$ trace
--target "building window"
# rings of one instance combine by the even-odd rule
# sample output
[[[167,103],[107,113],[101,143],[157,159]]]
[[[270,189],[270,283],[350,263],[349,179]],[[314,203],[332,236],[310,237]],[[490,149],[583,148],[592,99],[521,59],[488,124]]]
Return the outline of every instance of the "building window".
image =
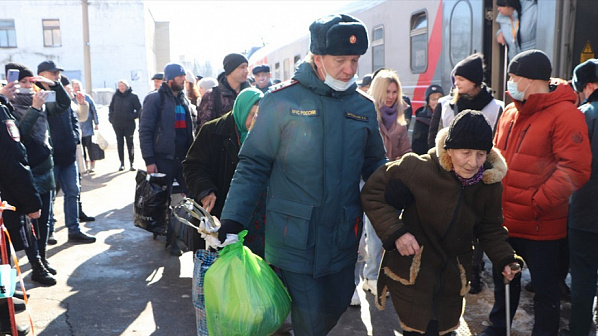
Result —
[[[384,56],[385,52],[384,45],[384,26],[374,27],[373,33],[372,46],[372,70],[374,71],[385,66],[385,60]]]
[[[14,21],[13,19],[2,19],[0,22],[0,48],[13,48],[17,46],[16,41],[16,33]]]
[[[450,59],[453,67],[460,61],[472,53],[472,34],[473,16],[470,4],[466,1],[460,1],[453,8],[450,18],[450,42],[449,46],[450,50]]]
[[[424,11],[419,11],[411,15],[410,38],[410,43],[411,53],[410,61],[412,73],[422,73],[427,70],[428,52],[428,26],[427,13]]]
[[[60,23],[58,19],[42,19],[43,26],[44,46],[47,47],[61,47],[61,40]]]

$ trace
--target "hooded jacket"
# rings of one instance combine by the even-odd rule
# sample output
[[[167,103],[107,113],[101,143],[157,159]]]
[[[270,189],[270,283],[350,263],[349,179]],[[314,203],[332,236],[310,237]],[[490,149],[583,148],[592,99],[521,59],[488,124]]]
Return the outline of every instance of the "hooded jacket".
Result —
[[[441,335],[457,329],[464,305],[463,298],[468,291],[473,251],[472,242],[475,237],[498,270],[515,261],[523,263],[507,242],[508,236],[502,224],[501,198],[502,186],[500,182],[507,170],[504,160],[496,149],[491,150],[484,165],[485,169],[481,182],[464,188],[453,171],[452,162],[443,146],[449,129],[444,129],[439,132],[436,146],[425,155],[405,154],[400,161],[390,162],[376,171],[365,184],[361,196],[365,211],[386,250],[380,268],[378,280],[377,307],[382,310],[385,304],[386,293],[389,289],[403,330],[424,333],[430,321],[436,318]],[[411,233],[420,244],[420,253],[402,257],[395,247],[395,240],[407,232]]]
[[[129,88],[123,93],[118,90],[117,89],[113,96],[109,108],[109,121],[112,125],[120,127],[133,123],[135,119],[139,118],[142,108],[141,104],[137,95],[132,92],[132,88]]]
[[[231,88],[224,71],[218,77],[218,86],[211,89],[203,94],[198,110],[198,115],[196,127],[197,131],[207,122],[220,117],[233,109],[234,102],[237,96],[237,92]],[[243,82],[240,87],[239,92],[250,86],[248,82]]]
[[[279,268],[301,274],[310,274],[317,277],[333,274],[356,262],[358,245],[361,236],[363,212],[359,198],[359,184],[362,177],[365,181],[376,168],[386,162],[384,146],[378,128],[377,117],[373,101],[357,91],[355,84],[343,92],[333,90],[318,78],[310,63],[306,62],[300,65],[293,78],[293,82],[280,89],[271,91],[260,101],[258,118],[241,149],[237,167],[222,214],[222,220],[233,220],[247,227],[257,200],[264,186],[268,185],[268,199],[266,207],[266,260]]]
[[[502,202],[505,220],[504,224],[508,228],[510,237],[523,238],[533,240],[556,240],[566,237],[569,201],[569,197],[590,178],[591,153],[588,138],[588,129],[582,113],[575,107],[576,95],[568,85],[563,84],[551,87],[551,92],[543,94],[531,94],[525,102],[515,101],[506,108],[498,123],[494,140],[495,146],[505,158],[510,169],[503,181],[504,187]]]
[[[588,98],[587,103],[579,107],[584,115],[588,129],[588,134],[592,153],[591,174],[589,181],[573,194],[569,211],[569,228],[589,232],[598,233],[598,138],[598,89]]]

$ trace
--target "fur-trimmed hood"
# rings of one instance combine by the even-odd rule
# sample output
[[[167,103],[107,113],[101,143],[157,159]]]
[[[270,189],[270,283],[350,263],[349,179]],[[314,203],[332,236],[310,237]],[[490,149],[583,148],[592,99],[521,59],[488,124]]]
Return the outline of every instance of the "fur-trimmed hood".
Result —
[[[491,184],[499,182],[503,179],[507,171],[507,165],[504,158],[497,149],[493,147],[487,157],[484,167],[485,169],[482,180],[486,184]],[[444,149],[445,140],[448,134],[448,128],[444,128],[438,132],[436,139],[436,144],[435,148],[431,149],[429,153],[435,152],[439,160],[441,167],[447,171],[451,171],[453,168],[452,162],[445,148]]]

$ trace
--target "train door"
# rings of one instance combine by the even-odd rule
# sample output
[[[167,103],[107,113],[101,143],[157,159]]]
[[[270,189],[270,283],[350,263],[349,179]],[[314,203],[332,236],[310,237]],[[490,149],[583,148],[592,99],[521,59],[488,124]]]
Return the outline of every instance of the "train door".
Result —
[[[442,72],[442,86],[449,89],[452,85],[450,74],[455,65],[460,61],[469,55],[478,52],[483,53],[484,1],[457,0],[443,0],[443,27],[445,27],[443,33],[443,46],[440,69]]]

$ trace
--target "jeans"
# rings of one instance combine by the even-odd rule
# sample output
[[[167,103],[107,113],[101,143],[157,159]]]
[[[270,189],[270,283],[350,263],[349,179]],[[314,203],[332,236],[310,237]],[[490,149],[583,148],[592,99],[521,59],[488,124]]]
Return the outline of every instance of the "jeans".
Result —
[[[36,220],[32,220],[36,223],[35,228],[37,232],[38,237],[37,242],[39,254],[42,258],[45,258],[46,252],[47,241],[49,233],[49,214],[53,200],[53,191],[51,191],[40,195],[42,203],[41,216]]]
[[[593,307],[594,298],[596,294],[596,289],[598,265],[598,233],[577,230],[570,227],[569,232],[571,286],[571,314],[569,322],[569,328],[572,336],[581,335],[586,336],[589,334],[592,323]]]
[[[366,245],[366,256],[363,277],[368,280],[377,280],[380,264],[381,262],[383,249],[381,241],[377,235],[367,215],[364,215],[364,229],[366,237],[365,239]]]
[[[281,270],[283,277],[283,281],[292,299],[291,313],[294,335],[315,336],[326,335],[336,324],[349,305],[355,288],[354,277],[355,264],[350,264],[339,272],[316,278],[309,274],[302,274]]]
[[[80,232],[79,221],[79,217],[78,196],[80,192],[79,177],[76,162],[66,166],[60,165],[54,165],[54,173],[55,179],[59,182],[64,195],[64,203],[65,225],[68,229],[68,234],[75,234]]]
[[[531,336],[558,336],[560,316],[560,296],[559,283],[561,282],[559,256],[560,250],[564,240],[542,241],[537,241],[519,238],[509,238],[509,242],[515,251],[524,258],[530,273],[535,292],[534,299],[534,323]],[[501,336],[506,334],[506,320],[505,287],[502,274],[493,267],[494,291],[495,302],[489,317],[491,324],[485,331],[489,336]],[[510,321],[512,321],[519,302],[521,287],[521,276],[516,276],[510,284]]]
[[[133,122],[123,126],[119,125],[112,125],[116,135],[117,144],[119,159],[124,166],[124,143],[126,139],[126,142],[129,156],[129,160],[132,165],[134,158],[134,144],[133,139],[136,126],[135,122]]]

